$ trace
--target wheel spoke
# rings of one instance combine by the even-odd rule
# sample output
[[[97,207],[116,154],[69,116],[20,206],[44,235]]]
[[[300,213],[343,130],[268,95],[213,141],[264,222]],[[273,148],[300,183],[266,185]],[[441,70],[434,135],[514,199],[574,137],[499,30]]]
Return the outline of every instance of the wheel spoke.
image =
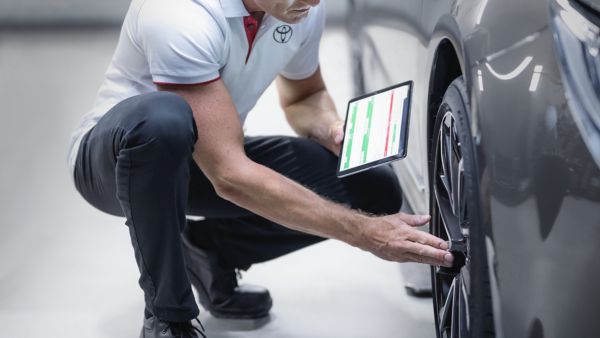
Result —
[[[459,205],[458,209],[457,216],[460,220],[464,220],[466,216],[466,195],[464,195],[464,160],[461,158],[458,164],[458,171],[457,198]]]
[[[447,113],[445,117],[439,133],[440,145],[440,151],[439,153],[441,165],[441,171],[439,177],[448,198],[452,211],[456,216],[460,216],[460,200],[461,168],[460,162],[461,158],[460,144],[457,137],[455,124],[451,114]]]
[[[455,289],[455,281],[453,281],[451,285],[444,303],[439,315],[439,319],[440,333],[446,331],[446,329],[451,328],[451,324],[450,320],[451,320],[453,304]]]
[[[466,336],[466,334],[470,325],[469,320],[470,317],[469,310],[468,293],[467,295],[465,281],[461,273],[460,277],[459,300],[459,306],[460,320],[461,318],[460,325],[460,330],[461,336]]]
[[[450,182],[452,183],[454,178],[451,174],[452,158],[453,155],[452,152],[454,137],[452,130],[453,126],[453,120],[451,115],[448,113],[444,119],[444,126],[442,127],[444,131],[444,155],[445,159],[444,160],[446,164],[445,168],[445,172],[449,174],[450,178]]]
[[[460,337],[459,333],[460,321],[459,307],[460,297],[460,275],[455,277],[453,281],[453,285],[455,286],[454,291],[452,295],[452,308],[451,313],[452,311],[451,320],[451,338],[456,338]]]
[[[446,139],[444,129],[444,127],[441,128],[439,137],[440,141],[440,152],[441,172],[439,175],[440,180],[447,196],[450,197],[451,195],[451,176],[448,175],[448,167],[449,163],[447,161],[448,157],[446,153],[447,149],[446,142],[445,144]]]
[[[460,200],[459,194],[460,190],[459,186],[460,182],[460,155],[457,149],[457,143],[456,136],[454,132],[454,124],[452,130],[450,130],[451,140],[450,144],[451,148],[448,150],[449,156],[449,164],[452,186],[451,204],[453,207],[453,212],[457,217],[459,216]]]
[[[456,246],[463,242],[464,238],[463,237],[458,218],[454,214],[451,209],[450,203],[446,197],[441,195],[438,191],[438,189],[434,189],[435,198],[439,208],[439,212],[442,219],[442,222],[447,235],[452,245],[453,244]]]

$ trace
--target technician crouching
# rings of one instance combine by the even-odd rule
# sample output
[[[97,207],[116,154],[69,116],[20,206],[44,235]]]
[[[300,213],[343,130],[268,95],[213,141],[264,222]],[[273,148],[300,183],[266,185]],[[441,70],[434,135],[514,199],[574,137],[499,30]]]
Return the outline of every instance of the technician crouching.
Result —
[[[170,0],[133,0],[124,22],[118,45],[93,109],[83,119],[73,138],[70,153],[70,164],[77,189],[88,202],[102,211],[126,218],[141,276],[139,282],[145,294],[145,320],[140,337],[197,337],[201,332],[190,323],[199,313],[189,282],[198,290],[200,303],[215,316],[230,318],[254,318],[266,315],[273,304],[269,292],[263,288],[237,285],[235,269],[247,270],[254,263],[266,261],[328,238],[338,239],[389,260],[449,265],[453,259],[442,240],[412,228],[427,223],[430,217],[396,213],[401,205],[401,191],[390,167],[382,167],[344,179],[338,179],[335,174],[343,127],[322,79],[318,61],[319,42],[324,28],[325,12],[318,0]],[[301,137],[244,137],[242,127],[245,118],[263,92],[277,77],[281,103],[290,124]],[[186,222],[186,215],[205,216],[204,221]]]

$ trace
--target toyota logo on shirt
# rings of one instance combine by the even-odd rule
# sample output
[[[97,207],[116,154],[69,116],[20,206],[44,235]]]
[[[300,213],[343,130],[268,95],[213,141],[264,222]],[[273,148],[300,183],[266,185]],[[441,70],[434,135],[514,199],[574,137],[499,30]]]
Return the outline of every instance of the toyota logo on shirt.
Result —
[[[273,33],[273,37],[276,42],[281,43],[286,43],[290,41],[292,37],[293,33],[293,30],[291,26],[287,25],[283,25],[276,27],[276,28]]]

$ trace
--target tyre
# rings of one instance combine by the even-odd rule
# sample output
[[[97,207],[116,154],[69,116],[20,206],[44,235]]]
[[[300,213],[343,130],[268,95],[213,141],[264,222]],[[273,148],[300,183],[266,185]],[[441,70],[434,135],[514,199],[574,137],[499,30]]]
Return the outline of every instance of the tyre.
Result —
[[[431,272],[434,314],[437,334],[437,338],[456,337],[485,338],[494,337],[493,321],[488,270],[485,249],[484,233],[478,225],[480,217],[478,179],[469,122],[468,97],[463,78],[459,77],[452,82],[446,91],[436,116],[433,132],[429,166],[430,170],[429,180],[430,194],[431,233],[449,242],[451,251],[455,257],[455,263],[453,268],[432,267]]]

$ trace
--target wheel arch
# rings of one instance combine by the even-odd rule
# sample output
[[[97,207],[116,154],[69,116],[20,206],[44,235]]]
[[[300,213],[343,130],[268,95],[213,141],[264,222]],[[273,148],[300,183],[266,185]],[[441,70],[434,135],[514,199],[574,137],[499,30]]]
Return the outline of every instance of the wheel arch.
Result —
[[[429,89],[427,105],[427,115],[428,119],[427,123],[428,153],[431,153],[431,146],[434,124],[438,110],[444,95],[447,89],[454,79],[466,73],[463,70],[462,64],[456,45],[451,38],[444,36],[438,43],[434,53],[429,84]]]
[[[431,152],[431,144],[432,140],[433,126],[440,104],[447,89],[454,79],[462,75],[466,75],[466,71],[464,67],[464,57],[461,31],[455,17],[449,12],[437,19],[433,29],[429,38],[431,67],[427,101],[427,147],[428,154]]]

